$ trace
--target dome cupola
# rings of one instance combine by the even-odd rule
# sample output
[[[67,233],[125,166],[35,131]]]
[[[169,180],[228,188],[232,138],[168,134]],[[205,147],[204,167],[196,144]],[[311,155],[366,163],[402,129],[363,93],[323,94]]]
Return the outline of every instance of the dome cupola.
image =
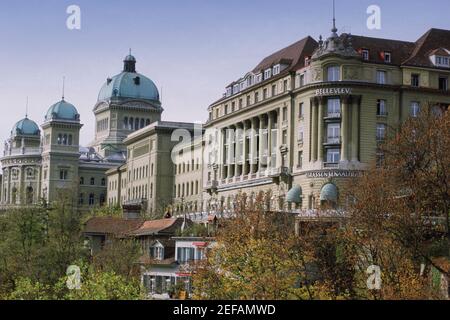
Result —
[[[153,81],[147,77],[136,72],[136,58],[130,54],[123,59],[124,65],[123,71],[119,74],[111,78],[108,78],[100,90],[98,97],[98,101],[108,101],[114,99],[135,99],[150,100],[159,103],[159,93],[157,88]]]
[[[68,102],[66,102],[63,98],[62,100],[54,104],[49,108],[45,117],[45,121],[56,120],[74,121],[78,121],[80,120],[80,116],[75,106]]]
[[[25,118],[17,122],[13,127],[11,131],[11,136],[40,136],[40,131],[39,127],[35,122],[31,120],[26,116]]]

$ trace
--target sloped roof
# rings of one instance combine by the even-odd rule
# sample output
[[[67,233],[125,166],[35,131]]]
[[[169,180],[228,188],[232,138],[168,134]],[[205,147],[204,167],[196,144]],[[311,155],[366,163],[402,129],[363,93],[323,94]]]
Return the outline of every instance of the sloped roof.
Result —
[[[369,50],[369,62],[381,63],[385,63],[384,58],[379,54],[383,51],[391,52],[391,64],[396,65],[401,65],[406,59],[410,57],[415,47],[415,43],[411,42],[378,38],[351,35],[353,47],[357,50],[361,49],[365,49]],[[347,33],[340,36],[348,37]]]
[[[128,233],[139,228],[144,222],[142,219],[127,219],[116,217],[93,217],[85,223],[84,233],[93,234],[104,234],[120,236],[126,235]]]
[[[428,31],[420,38],[416,41],[414,50],[409,58],[404,61],[405,65],[418,66],[431,67],[435,67],[432,63],[429,58],[431,52],[436,49],[443,48],[450,50],[450,30],[435,29],[433,28]]]
[[[252,72],[257,73],[261,71],[279,63],[290,63],[288,70],[301,68],[304,64],[304,57],[311,55],[313,51],[317,48],[318,44],[312,37],[308,36],[292,44],[287,47],[276,52],[270,55],[265,58],[254,68]]]
[[[171,218],[167,219],[164,219],[145,221],[138,229],[131,232],[130,234],[137,236],[153,235],[162,234],[174,234],[177,228],[181,226],[183,222],[183,218]]]

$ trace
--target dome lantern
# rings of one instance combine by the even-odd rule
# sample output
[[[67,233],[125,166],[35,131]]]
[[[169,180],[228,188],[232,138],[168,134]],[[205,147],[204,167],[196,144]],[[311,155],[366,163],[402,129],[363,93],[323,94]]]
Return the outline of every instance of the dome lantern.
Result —
[[[124,61],[124,72],[128,72],[135,73],[136,71],[136,60],[134,56],[132,55],[131,54],[131,48],[129,54],[129,55],[125,57]]]

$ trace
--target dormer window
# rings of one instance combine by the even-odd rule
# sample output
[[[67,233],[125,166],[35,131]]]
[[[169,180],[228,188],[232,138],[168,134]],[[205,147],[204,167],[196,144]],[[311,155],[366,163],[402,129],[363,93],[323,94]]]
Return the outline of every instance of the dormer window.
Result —
[[[361,51],[362,59],[365,61],[369,61],[370,53],[368,49],[362,49]]]
[[[449,57],[440,56],[436,56],[436,66],[449,67],[450,65],[450,61]]]
[[[232,87],[227,87],[226,90],[226,96],[228,97],[232,95]]]
[[[158,241],[151,247],[150,248],[150,257],[156,260],[158,260],[160,261],[164,259],[164,248],[162,244]]]
[[[140,85],[140,77],[136,77],[134,78],[133,78],[135,85]]]
[[[265,80],[271,77],[272,73],[272,69],[267,69],[264,73],[264,80]]]
[[[262,74],[260,73],[256,75],[255,78],[255,83],[260,83],[262,80]]]
[[[305,66],[309,66],[310,64],[310,58],[309,57],[305,57]]]
[[[233,94],[235,94],[239,92],[239,84],[235,84],[233,87]]]
[[[273,74],[274,76],[279,74],[280,72],[280,66],[279,64],[273,67]]]
[[[383,55],[384,57],[384,62],[387,63],[391,63],[391,53],[387,51],[385,51]]]

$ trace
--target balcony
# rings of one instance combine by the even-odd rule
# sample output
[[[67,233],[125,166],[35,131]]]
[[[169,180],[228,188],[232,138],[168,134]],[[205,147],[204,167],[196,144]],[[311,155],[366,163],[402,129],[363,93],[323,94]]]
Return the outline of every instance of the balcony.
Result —
[[[341,136],[334,136],[328,137],[324,137],[324,145],[340,145],[342,141]]]
[[[324,168],[338,168],[339,164],[340,163],[334,162],[325,162],[324,164]]]
[[[340,119],[341,117],[341,112],[327,112],[324,118],[327,119]]]

